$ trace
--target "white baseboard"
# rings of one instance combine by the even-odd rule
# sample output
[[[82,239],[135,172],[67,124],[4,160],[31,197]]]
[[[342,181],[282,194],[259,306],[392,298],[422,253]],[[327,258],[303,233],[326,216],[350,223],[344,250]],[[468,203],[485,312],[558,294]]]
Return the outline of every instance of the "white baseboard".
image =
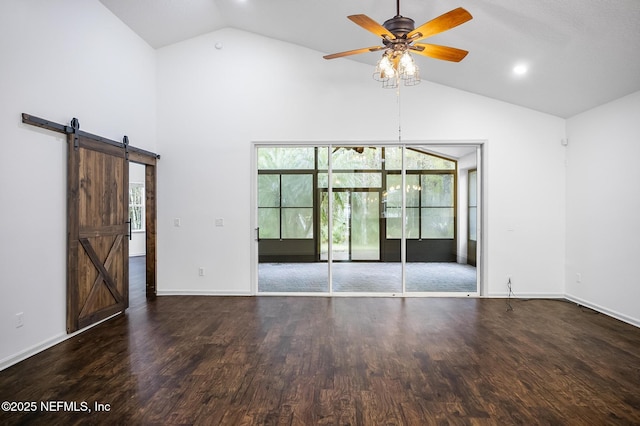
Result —
[[[592,303],[578,297],[566,293],[565,298],[580,305],[591,309],[624,322],[640,328],[640,319],[630,317],[613,310],[603,307],[597,304]]]
[[[191,290],[157,290],[156,295],[159,296],[250,296],[254,295],[250,292],[224,291],[213,291]]]
[[[488,298],[501,298],[522,299],[565,299],[566,295],[563,293],[520,293],[514,294],[512,293],[509,297],[509,293],[505,292],[498,293],[492,293],[482,296]]]
[[[71,335],[64,334],[60,334],[44,341],[40,343],[30,347],[16,354],[10,356],[4,359],[0,360],[0,371],[1,371],[11,366],[53,346],[71,337]]]
[[[30,347],[16,354],[10,356],[1,360],[0,361],[0,371],[1,371],[26,359],[43,351],[56,345],[81,333],[116,316],[122,314],[119,312],[103,320],[70,334],[62,333],[58,335]]]

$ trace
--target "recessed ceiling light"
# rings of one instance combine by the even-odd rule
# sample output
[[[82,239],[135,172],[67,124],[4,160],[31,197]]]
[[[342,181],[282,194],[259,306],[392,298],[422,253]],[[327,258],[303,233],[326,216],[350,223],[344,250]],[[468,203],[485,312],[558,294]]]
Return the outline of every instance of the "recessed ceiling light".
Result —
[[[517,64],[513,69],[514,74],[518,75],[522,75],[526,74],[528,69],[526,65],[522,64]]]

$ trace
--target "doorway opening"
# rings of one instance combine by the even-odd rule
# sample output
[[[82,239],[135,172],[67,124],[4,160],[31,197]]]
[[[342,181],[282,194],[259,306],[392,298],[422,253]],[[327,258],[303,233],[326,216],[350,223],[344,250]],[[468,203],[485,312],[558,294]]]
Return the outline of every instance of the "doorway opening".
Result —
[[[145,164],[129,162],[129,212],[130,230],[129,253],[129,309],[146,303],[146,250],[145,205],[146,192],[145,187]]]
[[[479,275],[476,263],[478,245],[471,244],[470,225],[477,240],[479,219],[478,174],[469,173],[480,169],[481,152],[479,144],[397,145],[358,146],[338,145],[290,146],[256,145],[257,294],[289,293],[425,295],[479,295]]]
[[[130,306],[143,305],[149,300],[155,300],[157,288],[156,224],[157,220],[156,189],[157,184],[156,171],[156,158],[150,158],[145,155],[129,156],[129,236],[130,240],[129,251],[129,261],[130,265],[129,274]]]

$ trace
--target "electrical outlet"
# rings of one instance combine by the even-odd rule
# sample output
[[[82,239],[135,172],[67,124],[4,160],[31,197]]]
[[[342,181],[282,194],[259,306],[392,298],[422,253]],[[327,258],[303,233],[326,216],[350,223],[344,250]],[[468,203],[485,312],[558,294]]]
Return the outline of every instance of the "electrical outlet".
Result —
[[[181,225],[181,219],[179,218],[174,218],[174,226],[176,227],[180,227]]]
[[[205,274],[205,269],[204,267],[200,267],[199,270],[199,276],[204,276]]]
[[[224,226],[224,219],[222,218],[216,218],[215,221],[215,225],[216,227],[220,227]]]
[[[16,328],[19,328],[24,326],[24,313],[22,312],[16,314]]]

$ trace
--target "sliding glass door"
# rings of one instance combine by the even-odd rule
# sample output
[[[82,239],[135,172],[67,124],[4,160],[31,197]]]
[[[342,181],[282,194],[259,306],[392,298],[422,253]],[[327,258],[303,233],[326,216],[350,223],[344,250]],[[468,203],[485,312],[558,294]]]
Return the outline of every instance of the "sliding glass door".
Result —
[[[477,168],[476,146],[453,150],[446,147],[390,146],[350,146],[266,147],[259,146],[257,183],[258,253],[258,293],[382,293],[391,295],[413,293],[476,293],[478,288],[475,267],[471,260],[470,225],[476,222],[477,208],[469,190],[472,178],[477,185],[476,175],[469,175],[469,170]]]
[[[394,259],[390,260],[385,258],[383,232],[385,220],[384,214],[384,182],[386,178],[385,161],[386,146],[336,146],[331,149],[331,162],[327,161],[327,177],[331,173],[331,187],[327,186],[327,191],[332,193],[332,215],[329,219],[332,226],[331,243],[331,251],[332,291],[336,293],[374,293],[397,294],[402,293],[402,265]]]

